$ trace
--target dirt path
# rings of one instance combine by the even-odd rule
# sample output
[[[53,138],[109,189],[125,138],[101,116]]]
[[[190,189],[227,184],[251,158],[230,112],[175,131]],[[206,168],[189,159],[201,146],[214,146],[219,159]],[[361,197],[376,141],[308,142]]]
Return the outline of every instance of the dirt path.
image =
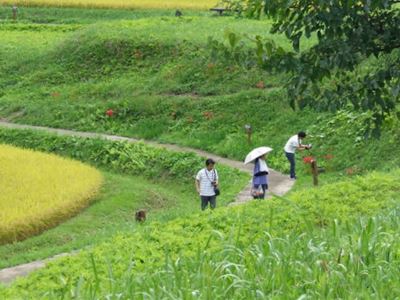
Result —
[[[232,205],[236,205],[245,203],[251,200],[250,194],[251,188],[250,176],[252,172],[252,165],[245,165],[241,162],[221,157],[211,153],[204,151],[187,147],[184,147],[172,144],[163,144],[153,141],[149,141],[113,135],[88,132],[84,132],[38,126],[16,124],[3,121],[0,121],[0,126],[12,129],[26,129],[44,131],[61,135],[82,137],[89,138],[101,138],[113,141],[126,141],[134,143],[140,141],[152,146],[165,148],[169,150],[180,152],[192,152],[197,154],[200,156],[214,159],[218,163],[226,165],[231,167],[236,168],[249,174],[249,183],[236,197],[235,201],[230,204]],[[68,254],[64,253],[54,257],[0,270],[0,283],[9,284],[18,277],[27,275],[31,272],[46,265],[46,263],[59,257],[67,255]],[[282,195],[289,191],[293,185],[294,182],[289,179],[290,178],[274,170],[270,170],[270,173],[268,177],[269,185],[269,193],[268,197],[271,197],[271,194]]]

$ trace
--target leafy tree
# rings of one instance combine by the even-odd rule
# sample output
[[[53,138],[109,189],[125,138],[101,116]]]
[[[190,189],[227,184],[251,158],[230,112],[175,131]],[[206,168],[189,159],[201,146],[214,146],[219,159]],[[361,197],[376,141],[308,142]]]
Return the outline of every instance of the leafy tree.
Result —
[[[311,106],[315,108],[335,110],[351,105],[356,109],[373,112],[373,118],[378,128],[387,114],[394,112],[399,101],[400,85],[400,11],[399,0],[232,0],[227,0],[226,3],[241,14],[253,18],[260,18],[264,14],[273,20],[271,32],[284,34],[291,40],[293,51],[286,52],[271,41],[265,41],[257,37],[257,51],[261,65],[267,67],[280,68],[293,74],[287,88],[292,107]],[[318,40],[311,48],[300,51],[301,39],[313,37]]]

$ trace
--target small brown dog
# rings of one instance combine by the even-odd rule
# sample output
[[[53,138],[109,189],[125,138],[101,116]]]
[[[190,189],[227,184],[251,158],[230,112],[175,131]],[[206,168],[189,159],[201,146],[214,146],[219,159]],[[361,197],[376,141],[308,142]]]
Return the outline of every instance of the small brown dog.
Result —
[[[144,222],[146,219],[146,211],[144,210],[138,210],[137,212],[136,210],[135,216],[135,220],[138,222]]]

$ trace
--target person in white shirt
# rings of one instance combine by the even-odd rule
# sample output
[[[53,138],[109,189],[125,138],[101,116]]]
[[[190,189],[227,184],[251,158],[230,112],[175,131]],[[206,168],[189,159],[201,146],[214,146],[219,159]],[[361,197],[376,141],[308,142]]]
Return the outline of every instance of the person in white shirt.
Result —
[[[217,170],[214,167],[216,162],[212,159],[206,159],[206,167],[199,171],[197,174],[195,182],[197,192],[200,196],[201,202],[201,209],[203,210],[207,209],[208,203],[210,203],[210,208],[213,209],[216,207],[216,188],[218,188],[219,179]]]
[[[299,132],[299,133],[291,137],[287,142],[284,148],[285,154],[290,164],[290,178],[294,180],[296,179],[295,164],[295,154],[296,150],[299,150],[310,149],[310,145],[303,145],[302,143],[303,141],[306,137],[306,133],[302,131]]]

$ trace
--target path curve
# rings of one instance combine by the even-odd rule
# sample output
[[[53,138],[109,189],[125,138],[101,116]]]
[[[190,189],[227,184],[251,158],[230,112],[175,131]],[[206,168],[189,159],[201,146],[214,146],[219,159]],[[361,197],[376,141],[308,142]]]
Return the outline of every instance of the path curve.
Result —
[[[86,132],[40,126],[17,124],[4,121],[0,121],[0,127],[12,129],[23,129],[43,131],[60,135],[81,137],[88,138],[100,138],[112,141],[127,141],[133,143],[140,142],[157,147],[162,147],[169,150],[180,152],[190,152],[195,153],[201,157],[212,158],[218,163],[235,168],[248,173],[250,178],[252,171],[252,166],[243,164],[242,162],[226,158],[201,150],[188,147],[180,146],[173,144],[166,144],[153,141],[149,141],[115,135],[104,134],[91,132]],[[0,270],[0,283],[9,284],[18,277],[25,276],[35,270],[44,267],[49,262],[61,256],[69,255],[67,253],[63,253],[50,258]],[[270,172],[268,176],[269,190],[267,198],[273,195],[277,195],[282,196],[291,189],[294,183],[286,176],[270,168]],[[251,200],[250,191],[251,193],[251,180],[249,184],[237,195],[235,201],[229,205],[236,205],[245,203]]]

